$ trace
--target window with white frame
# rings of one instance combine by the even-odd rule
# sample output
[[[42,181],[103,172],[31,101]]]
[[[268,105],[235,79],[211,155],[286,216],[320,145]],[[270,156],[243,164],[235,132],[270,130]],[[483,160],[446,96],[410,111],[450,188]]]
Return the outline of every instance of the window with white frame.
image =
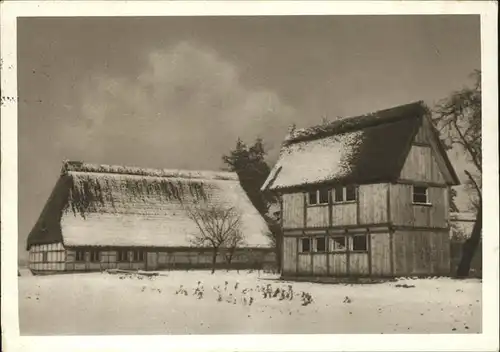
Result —
[[[336,203],[351,202],[356,201],[357,195],[357,187],[353,185],[349,185],[347,186],[338,186],[334,187],[333,192],[333,202]]]
[[[100,252],[96,250],[94,250],[90,252],[90,258],[91,262],[100,262]]]
[[[339,252],[346,251],[346,236],[335,236],[330,238],[330,251],[333,252]]]
[[[321,189],[308,192],[307,197],[308,205],[319,205],[328,204],[329,202],[329,191],[326,187]]]
[[[356,196],[357,190],[355,186],[351,185],[345,187],[345,199],[347,202],[352,201],[356,201]]]
[[[133,252],[133,260],[137,262],[144,261],[144,251],[140,250],[137,250]]]
[[[301,253],[307,253],[311,252],[311,239],[309,238],[301,238],[300,243],[300,247],[299,249]]]
[[[428,188],[424,186],[413,186],[413,203],[418,204],[428,204]]]
[[[75,253],[75,260],[78,261],[85,261],[85,251],[81,250],[76,250]]]
[[[123,262],[127,262],[129,261],[128,252],[127,250],[119,250],[118,253],[118,261]]]
[[[326,252],[326,238],[324,237],[317,237],[314,239],[315,245],[315,251],[318,252]]]

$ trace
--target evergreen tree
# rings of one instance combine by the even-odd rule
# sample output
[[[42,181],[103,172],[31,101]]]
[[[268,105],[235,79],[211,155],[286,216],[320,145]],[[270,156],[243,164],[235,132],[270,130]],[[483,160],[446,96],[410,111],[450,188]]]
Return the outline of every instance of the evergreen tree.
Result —
[[[253,205],[265,220],[270,230],[270,239],[276,250],[276,256],[278,260],[278,268],[280,265],[280,254],[281,228],[278,222],[268,215],[269,205],[278,201],[272,194],[261,192],[261,188],[270,173],[270,168],[265,159],[266,153],[262,138],[257,138],[253,145],[248,146],[238,137],[235,148],[222,158],[229,171],[236,172],[239,178],[241,186],[246,193]]]

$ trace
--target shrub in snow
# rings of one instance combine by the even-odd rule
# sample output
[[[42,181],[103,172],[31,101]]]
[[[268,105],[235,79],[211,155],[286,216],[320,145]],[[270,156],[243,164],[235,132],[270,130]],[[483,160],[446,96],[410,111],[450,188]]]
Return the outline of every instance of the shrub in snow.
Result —
[[[306,292],[302,292],[301,296],[302,304],[300,305],[305,306],[306,306],[312,303],[313,301],[312,295],[311,294]]]

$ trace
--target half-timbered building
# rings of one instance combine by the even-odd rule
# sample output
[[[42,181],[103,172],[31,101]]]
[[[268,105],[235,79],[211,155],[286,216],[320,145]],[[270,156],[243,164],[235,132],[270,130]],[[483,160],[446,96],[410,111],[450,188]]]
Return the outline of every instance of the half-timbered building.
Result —
[[[219,249],[215,266],[227,268],[258,268],[275,265],[275,255],[268,236],[269,230],[264,220],[253,206],[241,186],[237,174],[228,172],[161,170],[118,166],[98,165],[75,162],[65,162],[58,180],[27,240],[27,248],[29,252],[29,267],[35,273],[43,273],[102,270],[115,268],[139,270],[206,268],[213,267],[213,250],[209,247],[199,247],[191,239],[199,233],[199,229],[189,215],[187,207],[191,204],[217,204],[229,207],[241,216],[240,227],[243,240],[229,258],[226,247]]]
[[[448,275],[450,270],[449,219],[449,189],[460,183],[423,103],[417,102],[361,116],[341,119],[328,124],[290,132],[284,142],[278,159],[262,188],[263,192],[275,192],[281,198],[281,222],[283,230],[282,276],[390,276],[413,275]]]

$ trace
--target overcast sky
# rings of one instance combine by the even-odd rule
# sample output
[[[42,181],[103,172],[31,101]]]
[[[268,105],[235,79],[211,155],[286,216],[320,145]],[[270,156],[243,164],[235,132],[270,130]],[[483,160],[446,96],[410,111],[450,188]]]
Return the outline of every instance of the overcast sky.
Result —
[[[263,137],[270,154],[268,162],[273,163],[289,124],[305,127],[319,123],[324,116],[330,119],[356,115],[422,99],[430,105],[470,83],[469,74],[480,67],[480,37],[479,16],[351,16],[261,17],[53,18],[23,18],[18,21],[19,154],[19,233],[20,255],[25,258],[25,240],[57,180],[63,159],[82,160],[87,162],[176,169],[220,169],[222,155],[230,150],[238,137],[250,143],[257,137]],[[451,156],[460,176],[463,172],[463,163],[453,152]]]

